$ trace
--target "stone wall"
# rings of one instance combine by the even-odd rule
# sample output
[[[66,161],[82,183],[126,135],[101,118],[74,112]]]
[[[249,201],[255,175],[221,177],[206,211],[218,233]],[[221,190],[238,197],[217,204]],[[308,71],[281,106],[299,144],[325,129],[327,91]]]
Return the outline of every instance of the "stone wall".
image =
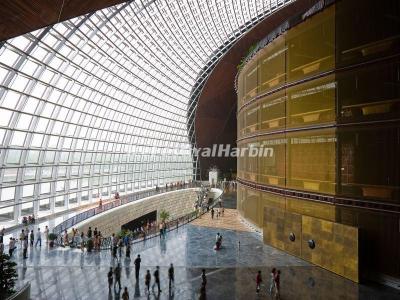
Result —
[[[141,216],[156,210],[157,212],[157,221],[159,218],[159,212],[163,209],[170,213],[170,220],[174,219],[189,213],[194,210],[194,203],[197,199],[196,188],[177,191],[173,191],[150,197],[133,202],[116,208],[98,215],[83,222],[79,223],[76,227],[81,233],[82,229],[86,233],[90,225],[93,230],[96,226],[101,231],[103,236],[109,236],[114,232],[118,232],[121,228],[121,226]]]

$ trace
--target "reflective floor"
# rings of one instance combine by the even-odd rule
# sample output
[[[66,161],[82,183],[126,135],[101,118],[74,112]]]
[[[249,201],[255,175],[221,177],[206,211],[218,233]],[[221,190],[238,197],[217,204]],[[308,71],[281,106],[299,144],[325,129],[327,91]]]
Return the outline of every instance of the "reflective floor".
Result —
[[[268,273],[272,266],[279,268],[282,272],[281,281],[281,299],[399,299],[400,293],[390,289],[379,287],[369,287],[357,285],[349,281],[268,246],[264,245],[256,233],[242,232],[190,225],[186,225],[168,234],[165,240],[157,238],[135,245],[132,250],[131,259],[127,259],[123,253],[120,259],[114,261],[108,251],[97,253],[82,253],[79,249],[59,248],[49,250],[46,246],[29,249],[27,260],[22,259],[20,250],[18,250],[14,259],[18,262],[19,286],[28,281],[32,282],[31,299],[120,299],[122,293],[108,292],[107,275],[109,267],[121,263],[123,268],[122,277],[122,287],[127,286],[130,293],[130,299],[198,299],[199,295],[201,269],[205,267],[207,275],[207,299],[271,299],[264,287],[260,295],[255,294],[255,277],[257,270],[261,270],[264,277],[264,283],[268,284]],[[161,268],[161,294],[145,295],[144,274],[147,268],[153,273],[157,264]],[[175,265],[175,288],[168,290],[167,270],[170,263]],[[135,274],[133,261],[138,252],[142,258],[139,282],[135,282]],[[212,249],[217,231],[223,235],[223,248],[217,252]]]

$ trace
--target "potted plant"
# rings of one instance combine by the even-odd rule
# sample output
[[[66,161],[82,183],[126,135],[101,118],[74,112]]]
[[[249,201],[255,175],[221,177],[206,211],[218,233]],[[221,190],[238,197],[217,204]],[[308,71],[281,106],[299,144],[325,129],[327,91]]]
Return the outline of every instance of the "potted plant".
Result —
[[[92,239],[89,239],[87,242],[87,250],[88,252],[92,252],[92,250],[94,247],[94,243]]]
[[[10,261],[10,256],[6,254],[0,254],[0,298],[3,299],[7,298],[9,296],[15,292],[14,288],[16,279],[17,279],[16,263],[12,261]]]
[[[55,246],[54,245],[54,241],[57,239],[57,235],[54,233],[50,233],[48,237],[50,242],[49,245],[51,247]]]
[[[163,209],[160,212],[160,218],[162,222],[164,222],[170,217],[170,213]]]

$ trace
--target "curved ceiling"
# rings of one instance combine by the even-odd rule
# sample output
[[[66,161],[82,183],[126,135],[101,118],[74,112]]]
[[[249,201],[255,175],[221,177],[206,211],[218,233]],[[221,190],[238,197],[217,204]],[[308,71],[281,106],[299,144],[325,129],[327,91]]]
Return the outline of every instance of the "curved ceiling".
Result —
[[[126,193],[160,184],[193,178],[194,162],[190,149],[192,145],[188,131],[194,121],[193,116],[197,101],[190,101],[198,85],[206,79],[217,61],[238,38],[273,11],[292,1],[276,0],[187,0],[142,0],[127,2],[68,20],[8,40],[0,44],[0,158],[1,165],[0,217],[15,220],[21,215],[29,213],[48,213],[89,202],[99,194],[108,197],[115,192]]]

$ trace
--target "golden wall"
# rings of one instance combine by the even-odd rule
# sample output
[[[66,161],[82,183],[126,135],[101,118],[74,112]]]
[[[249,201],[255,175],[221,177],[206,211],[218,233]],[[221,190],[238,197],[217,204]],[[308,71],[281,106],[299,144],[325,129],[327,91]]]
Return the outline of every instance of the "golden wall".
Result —
[[[270,149],[272,155],[253,157],[247,151],[245,157],[238,157],[238,179],[289,192],[295,191],[330,197],[344,197],[367,200],[377,203],[400,204],[400,122],[392,122],[400,119],[400,27],[388,16],[399,8],[397,1],[389,0],[386,7],[376,6],[373,0],[351,0],[337,2],[286,31],[257,53],[240,71],[238,79],[238,148],[262,147]],[[286,197],[287,193],[275,194],[250,188],[243,184],[238,188],[238,208],[241,214],[263,230],[266,243],[309,261],[354,281],[359,281],[359,247],[367,243],[359,241],[359,228],[363,229],[363,237],[377,249],[381,248],[377,241],[389,243],[389,239],[384,239],[386,229],[391,232],[390,237],[396,241],[400,241],[400,235],[396,226],[397,217],[390,214],[379,215],[344,208],[329,203]],[[400,242],[393,251],[378,251],[382,257],[374,258],[373,251],[365,250],[367,260],[379,259],[380,263],[370,264],[375,270],[395,276],[400,276],[400,263],[391,264],[390,261],[400,261]],[[375,218],[380,225],[371,228],[368,217]],[[310,239],[315,240],[315,248],[311,249],[307,244]],[[360,22],[367,25],[369,32],[359,27]],[[292,242],[288,237],[292,234],[296,237]]]

